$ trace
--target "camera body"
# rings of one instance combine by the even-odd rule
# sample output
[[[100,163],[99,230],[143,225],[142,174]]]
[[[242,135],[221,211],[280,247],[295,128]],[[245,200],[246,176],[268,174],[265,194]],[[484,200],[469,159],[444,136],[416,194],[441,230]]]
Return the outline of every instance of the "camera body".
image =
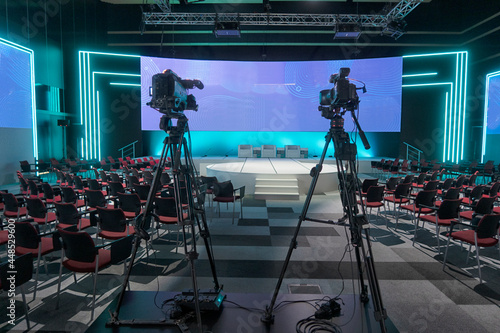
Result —
[[[182,112],[185,110],[189,110],[198,111],[198,106],[195,97],[191,94],[188,93],[188,89],[196,87],[203,90],[203,83],[198,80],[182,80],[176,73],[169,69],[161,73],[153,75],[152,80],[152,85],[150,88],[151,101],[147,105],[163,113],[178,112]]]
[[[347,110],[352,110],[356,109],[359,101],[359,98],[356,89],[357,89],[355,84],[351,83],[347,77],[350,72],[350,68],[340,68],[339,73],[330,75],[329,82],[334,84],[333,88],[320,91],[319,101],[320,103],[318,110],[322,112],[322,116],[328,119],[333,119],[335,114],[333,110],[343,108]]]

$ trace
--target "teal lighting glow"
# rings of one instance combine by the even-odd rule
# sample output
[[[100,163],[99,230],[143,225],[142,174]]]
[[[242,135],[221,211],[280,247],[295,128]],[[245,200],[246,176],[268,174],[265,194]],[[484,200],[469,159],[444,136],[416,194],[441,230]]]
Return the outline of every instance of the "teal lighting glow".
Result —
[[[500,76],[500,71],[496,71],[496,72],[489,73],[486,75],[485,92],[485,100],[483,118],[483,127],[482,140],[482,144],[481,163],[484,163],[484,158],[486,153],[487,133],[487,125],[489,105],[490,83],[491,79],[495,77]]]
[[[33,50],[7,40],[0,38],[0,43],[12,47],[29,55],[30,69],[31,100],[32,124],[33,155],[35,159],[38,159],[38,138],[37,125],[36,108],[35,85],[34,57],[34,52]]]
[[[403,56],[403,59],[422,57],[449,57],[453,64],[455,69],[453,77],[449,77],[450,82],[434,82],[430,81],[413,84],[403,84],[404,88],[410,87],[437,86],[445,84],[450,84],[450,91],[446,93],[444,115],[445,113],[444,132],[443,161],[449,161],[453,163],[459,163],[464,157],[464,142],[466,107],[466,97],[468,66],[468,53],[465,51],[449,52],[428,54]],[[429,80],[437,76],[440,72],[428,72],[430,73],[402,75],[403,77],[411,80],[416,78],[427,77]]]
[[[79,60],[80,98],[80,119],[84,127],[84,131],[82,151],[82,155],[85,159],[96,160],[101,160],[100,135],[100,121],[99,92],[96,86],[96,75],[108,75],[120,77],[141,77],[137,74],[100,71],[95,68],[97,66],[93,60],[96,58],[107,57],[105,58],[122,57],[138,58],[141,56],[99,52],[79,51],[78,62]],[[118,84],[125,85],[125,83],[116,83]]]
[[[437,72],[434,72],[430,73],[426,73],[412,74],[402,75],[403,78],[413,77],[426,76],[433,76],[438,74]]]

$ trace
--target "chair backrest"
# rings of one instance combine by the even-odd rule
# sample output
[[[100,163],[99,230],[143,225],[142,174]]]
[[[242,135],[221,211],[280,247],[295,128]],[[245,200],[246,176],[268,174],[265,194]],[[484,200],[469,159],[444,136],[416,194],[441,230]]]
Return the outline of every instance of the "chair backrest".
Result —
[[[368,189],[372,186],[377,186],[378,182],[378,179],[364,179],[362,185],[362,191],[363,193],[367,193]]]
[[[412,184],[409,183],[405,184],[398,184],[396,188],[394,193],[394,197],[397,199],[408,196],[410,191],[411,185]]]
[[[28,211],[28,215],[34,218],[45,218],[47,211],[46,207],[42,200],[39,198],[26,198],[27,209]]]
[[[484,191],[485,186],[483,185],[476,185],[471,191],[469,195],[470,200],[473,201],[474,201],[480,198],[482,195]]]
[[[2,198],[3,196],[4,206],[4,210],[6,211],[13,212],[17,212],[19,209],[19,203],[17,199],[14,195],[14,194],[6,192],[1,192]]]
[[[464,175],[460,175],[457,179],[455,184],[454,187],[462,187],[466,179],[466,176]]]
[[[81,177],[77,175],[76,174],[73,178],[74,182],[75,185],[74,185],[76,189],[82,190],[84,189],[84,185],[83,181]]]
[[[88,206],[93,208],[100,207],[106,207],[107,203],[107,202],[102,191],[98,190],[86,190],[85,193],[87,200],[86,202]]]
[[[427,182],[424,187],[425,190],[432,190],[437,189],[438,185],[439,185],[439,181],[437,180],[432,180],[428,182]]]
[[[99,192],[102,188],[103,187],[99,184],[98,180],[94,179],[88,179],[88,186],[90,190],[99,190]]]
[[[68,259],[80,262],[94,262],[98,252],[95,246],[94,242],[91,237],[87,232],[81,231],[71,231],[67,229],[61,229],[59,232],[63,242],[63,246],[65,255]]]
[[[418,208],[423,205],[424,206],[434,206],[434,203],[436,198],[437,190],[433,189],[435,190],[423,190],[417,193],[417,195],[415,199],[415,206]]]
[[[37,196],[39,192],[38,189],[37,185],[33,180],[29,180],[27,181],[31,197],[32,196]]]
[[[122,183],[121,182],[111,181],[109,183],[108,181],[109,189],[110,193],[109,194],[113,196],[117,196],[119,192],[120,193],[125,193],[125,188],[124,188]]]
[[[97,211],[99,224],[101,230],[109,231],[114,232],[122,232],[126,230],[127,222],[123,210],[120,208],[107,208],[97,207]]]
[[[109,174],[110,180],[114,182],[118,182],[122,183],[123,181],[120,176],[116,173],[113,172]]]
[[[55,194],[54,191],[52,187],[49,183],[44,182],[43,184],[42,182],[42,188],[44,193],[44,197],[47,199],[54,199]]]
[[[72,203],[76,203],[78,198],[73,188],[64,186],[65,187],[61,187],[62,194],[63,198],[63,202]]]
[[[132,184],[140,184],[139,178],[137,176],[133,175],[127,175],[127,178],[128,186],[131,187],[134,185]]]
[[[11,271],[15,270],[16,272],[14,283],[16,287],[20,286],[25,283],[32,279],[33,271],[33,259],[31,253],[27,253],[14,259],[14,262],[5,262],[0,265],[0,283],[4,291],[9,291],[11,284],[12,280],[7,279],[12,276]],[[15,269],[12,268],[12,263]]]
[[[384,186],[380,185],[382,186],[370,186],[367,190],[366,202],[382,202],[384,193]]]
[[[22,191],[28,191],[29,187],[28,183],[24,177],[22,175],[18,174],[18,177]]]
[[[176,203],[174,197],[156,197],[154,207],[155,205],[155,213],[160,216],[177,217]]]
[[[449,178],[445,179],[441,187],[441,190],[447,190],[452,186],[454,179],[452,178]]]
[[[105,171],[101,169],[100,171],[99,169],[99,173],[101,180],[102,181],[106,182],[108,181],[108,177]]]
[[[131,212],[135,212],[137,215],[141,210],[141,202],[139,197],[137,193],[123,193],[119,192],[117,193],[118,201],[118,207],[122,209],[124,211]]]
[[[31,249],[36,249],[39,247],[40,239],[39,233],[35,227],[31,222],[15,222],[15,242],[16,246],[24,247]]]
[[[400,178],[398,177],[391,177],[387,180],[386,185],[386,189],[390,191],[391,191],[395,190],[399,182]]]
[[[497,197],[483,196],[477,202],[474,208],[474,212],[477,214],[491,214],[493,209],[494,202],[496,201]]]
[[[445,199],[441,204],[437,212],[438,218],[441,219],[454,219],[458,217],[459,216],[460,206],[462,199]]]
[[[414,179],[414,175],[409,174],[405,176],[401,182],[402,183],[412,183]]]
[[[59,223],[66,224],[76,225],[79,223],[80,217],[77,207],[72,203],[55,203],[56,212],[56,216],[58,220]]]
[[[418,185],[422,185],[424,183],[426,175],[426,173],[420,173],[416,180],[416,184]]]
[[[479,222],[476,228],[477,237],[480,238],[484,238],[495,237],[498,235],[498,231],[500,223],[500,215],[498,214],[493,214],[489,215],[490,214],[483,216]]]
[[[166,185],[170,184],[171,180],[171,179],[168,173],[166,172],[162,172],[160,179],[160,181],[162,185]]]
[[[140,175],[137,169],[136,168],[132,168],[131,170],[132,174],[133,175],[139,179],[140,177]]]
[[[498,193],[500,189],[500,182],[497,182],[493,184],[490,189],[489,194],[491,196],[497,196]]]
[[[232,184],[231,181],[227,181],[223,182],[218,182],[214,183],[214,195],[217,197],[233,197],[234,195],[234,189]]]
[[[141,200],[147,200],[151,187],[150,185],[144,184],[140,184],[134,183],[133,185],[133,189],[135,193],[137,193]]]
[[[443,198],[444,200],[449,199],[458,199],[460,195],[461,189],[462,188],[456,187],[450,187],[446,192]]]

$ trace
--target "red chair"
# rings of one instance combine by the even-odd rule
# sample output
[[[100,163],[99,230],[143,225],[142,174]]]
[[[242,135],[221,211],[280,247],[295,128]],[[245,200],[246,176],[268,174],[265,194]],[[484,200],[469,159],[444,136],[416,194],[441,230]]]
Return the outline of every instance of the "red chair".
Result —
[[[400,208],[406,210],[411,213],[411,219],[412,223],[418,224],[419,219],[421,214],[429,214],[434,211],[428,207],[433,207],[436,198],[437,190],[423,190],[418,192],[412,204],[406,205],[401,205]],[[396,226],[397,229],[397,223]]]
[[[128,223],[133,220],[127,220],[124,213],[122,209],[118,208],[107,208],[97,207],[97,212],[98,230],[97,235],[105,239],[115,240],[131,235],[135,234],[135,226],[129,226]]]
[[[236,201],[240,200],[240,209],[241,213],[240,218],[243,218],[243,212],[242,208],[243,204],[243,200],[245,195],[245,186],[238,188],[234,189],[233,185],[232,185],[231,181],[222,182],[222,183],[218,182],[214,184],[214,193],[215,197],[213,199],[214,202],[217,202],[218,206],[219,216],[220,218],[220,202],[228,204],[229,202],[233,202],[233,208],[232,223],[234,224],[235,207]]]
[[[93,320],[95,304],[95,298],[98,272],[109,265],[118,263],[123,261],[126,268],[126,259],[131,255],[133,237],[129,236],[101,246],[96,246],[89,234],[83,231],[75,231],[70,229],[61,229],[59,232],[63,242],[63,252],[61,258],[61,263],[59,273],[56,308],[59,308],[59,299],[61,284],[62,270],[63,266],[67,269],[73,272],[86,273],[94,273],[94,278],[93,297],[92,302],[91,321]],[[104,248],[109,246],[109,249]]]
[[[5,192],[0,192],[4,202],[4,208],[3,213],[6,218],[14,218],[18,219],[21,217],[26,216],[27,212],[27,207],[23,206],[24,198],[20,197],[19,198],[15,196],[11,193]]]
[[[462,199],[456,199],[454,200],[444,200],[440,206],[432,209],[436,212],[431,215],[424,215],[419,217],[423,222],[422,229],[427,222],[435,224],[438,250],[440,254],[440,250],[439,231],[441,226],[450,227],[452,222],[456,222],[459,217],[460,207]],[[415,227],[413,243],[414,244],[416,239],[418,224],[418,220]]]
[[[477,225],[471,224],[466,224],[455,221],[451,222],[450,231],[448,237],[447,245],[443,262],[443,271],[446,265],[446,260],[451,239],[470,244],[466,264],[470,256],[470,251],[473,244],[476,250],[476,256],[480,281],[482,283],[481,269],[480,265],[479,250],[480,247],[489,247],[496,246],[500,240],[498,240],[500,221],[500,215],[494,215],[485,215],[478,221]],[[472,229],[453,232],[453,227],[458,224]]]
[[[468,206],[473,209],[471,209],[459,212],[460,217],[467,220],[472,220],[475,216],[479,215],[483,215],[492,214],[493,210],[493,205],[497,198],[496,197],[482,196],[476,203],[472,205],[464,205],[464,202],[462,201],[463,206]]]
[[[370,209],[369,213],[371,216],[371,212],[373,208],[377,208],[377,217],[379,216],[380,212],[380,207],[384,206],[384,186],[370,186],[367,191],[366,195],[366,199],[362,200],[358,200],[358,204],[363,205],[368,209],[369,208]],[[370,223],[370,218],[369,221]]]
[[[79,212],[77,208],[74,204],[70,203],[55,203],[57,222],[57,229],[64,229],[69,227],[76,226],[78,230],[82,230],[88,228],[92,225],[91,220],[83,217],[88,212]]]
[[[27,216],[33,218],[36,223],[40,225],[44,225],[46,231],[50,230],[49,224],[55,222],[57,218],[55,212],[49,212],[42,200],[39,198],[26,198],[27,209],[28,213]]]
[[[400,206],[409,202],[409,195],[411,187],[411,183],[406,183],[408,184],[399,184],[397,185],[393,195],[388,196],[384,197],[384,201],[387,201],[390,205],[391,201],[393,204],[394,210],[396,213],[396,228],[397,226],[399,215],[399,210]],[[396,208],[396,204],[398,208],[397,210]]]

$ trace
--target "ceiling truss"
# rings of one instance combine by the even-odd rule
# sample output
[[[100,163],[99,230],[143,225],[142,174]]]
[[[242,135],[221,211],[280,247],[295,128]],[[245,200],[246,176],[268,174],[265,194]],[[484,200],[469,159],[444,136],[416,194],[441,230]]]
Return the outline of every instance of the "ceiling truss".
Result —
[[[386,29],[388,24],[396,20],[401,20],[420,4],[424,0],[401,0],[387,15],[331,14],[301,14],[273,13],[172,13],[170,5],[168,0],[155,0],[162,12],[143,12],[143,23],[147,25],[214,25],[216,21],[239,21],[241,25],[268,26],[314,26],[333,27],[338,24],[354,23],[366,28],[371,27]]]

